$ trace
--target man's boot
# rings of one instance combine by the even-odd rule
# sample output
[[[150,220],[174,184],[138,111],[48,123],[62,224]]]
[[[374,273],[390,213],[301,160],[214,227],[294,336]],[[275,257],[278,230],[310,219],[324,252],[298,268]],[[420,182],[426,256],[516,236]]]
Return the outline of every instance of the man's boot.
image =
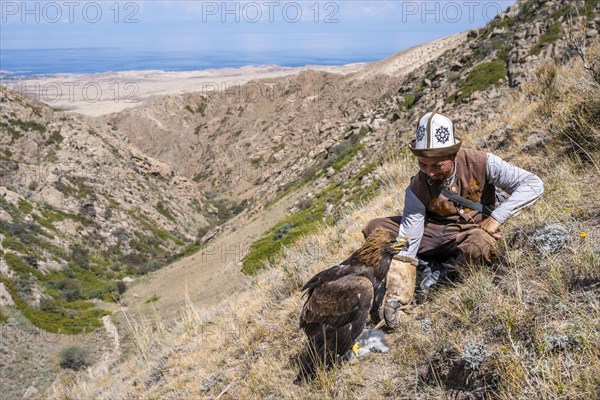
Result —
[[[409,257],[397,257],[392,260],[386,279],[386,292],[381,306],[379,310],[379,316],[388,328],[394,328],[399,324],[398,316],[403,310],[409,306],[413,298],[416,284],[416,269],[418,262],[416,259]]]

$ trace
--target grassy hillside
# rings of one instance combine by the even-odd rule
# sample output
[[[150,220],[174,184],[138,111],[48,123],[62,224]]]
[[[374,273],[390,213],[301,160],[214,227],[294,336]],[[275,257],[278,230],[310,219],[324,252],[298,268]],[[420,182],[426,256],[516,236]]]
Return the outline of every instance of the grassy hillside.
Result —
[[[491,151],[541,176],[547,190],[539,202],[503,226],[502,253],[492,266],[464,268],[457,281],[445,284],[429,294],[396,331],[387,335],[391,353],[376,354],[319,375],[313,384],[293,385],[297,371],[294,360],[306,340],[298,329],[299,311],[303,301],[299,289],[304,281],[336,260],[343,259],[362,242],[360,230],[370,218],[392,214],[401,205],[402,193],[417,165],[411,156],[398,156],[376,170],[382,186],[381,194],[368,204],[350,210],[333,225],[318,226],[271,262],[274,267],[255,276],[252,288],[211,309],[199,309],[190,303],[175,323],[141,322],[127,327],[135,353],[109,371],[73,377],[65,375],[53,394],[59,399],[192,398],[253,399],[387,398],[418,399],[434,398],[561,399],[596,399],[600,388],[600,205],[600,113],[600,89],[575,59],[561,68],[549,63],[538,70],[536,81],[505,96],[498,110],[500,121],[475,125],[462,136],[468,145]]]

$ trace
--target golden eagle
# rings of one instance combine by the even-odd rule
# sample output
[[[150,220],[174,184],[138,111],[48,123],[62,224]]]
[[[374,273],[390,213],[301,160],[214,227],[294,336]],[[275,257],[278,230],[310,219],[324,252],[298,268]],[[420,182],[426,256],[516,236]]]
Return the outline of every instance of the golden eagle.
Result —
[[[356,339],[364,329],[375,298],[375,294],[382,286],[394,255],[407,248],[408,241],[399,237],[392,232],[379,228],[369,236],[363,246],[352,254],[348,259],[317,274],[304,285],[302,290],[306,292],[307,298],[301,314],[300,326],[308,337],[307,348],[300,357],[300,372],[296,381],[313,378],[319,364],[331,368],[345,354],[351,349]]]

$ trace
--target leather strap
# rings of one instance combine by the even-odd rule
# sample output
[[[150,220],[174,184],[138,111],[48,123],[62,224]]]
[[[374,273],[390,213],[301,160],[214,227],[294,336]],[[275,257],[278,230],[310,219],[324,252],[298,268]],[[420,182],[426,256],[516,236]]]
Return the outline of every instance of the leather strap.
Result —
[[[443,188],[441,192],[444,196],[453,201],[469,208],[477,211],[481,213],[483,212],[483,204],[469,200],[457,194],[452,192],[445,188]]]

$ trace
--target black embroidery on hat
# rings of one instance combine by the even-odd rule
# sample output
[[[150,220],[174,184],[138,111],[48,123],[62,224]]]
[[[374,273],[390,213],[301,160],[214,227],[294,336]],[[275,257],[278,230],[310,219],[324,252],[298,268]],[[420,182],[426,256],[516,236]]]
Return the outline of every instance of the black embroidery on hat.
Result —
[[[417,130],[416,133],[416,137],[417,141],[421,141],[423,138],[425,134],[426,129],[425,126],[421,125],[420,125]]]
[[[450,135],[449,131],[447,127],[441,126],[440,128],[436,129],[435,137],[437,141],[443,144],[444,144],[450,139]]]

